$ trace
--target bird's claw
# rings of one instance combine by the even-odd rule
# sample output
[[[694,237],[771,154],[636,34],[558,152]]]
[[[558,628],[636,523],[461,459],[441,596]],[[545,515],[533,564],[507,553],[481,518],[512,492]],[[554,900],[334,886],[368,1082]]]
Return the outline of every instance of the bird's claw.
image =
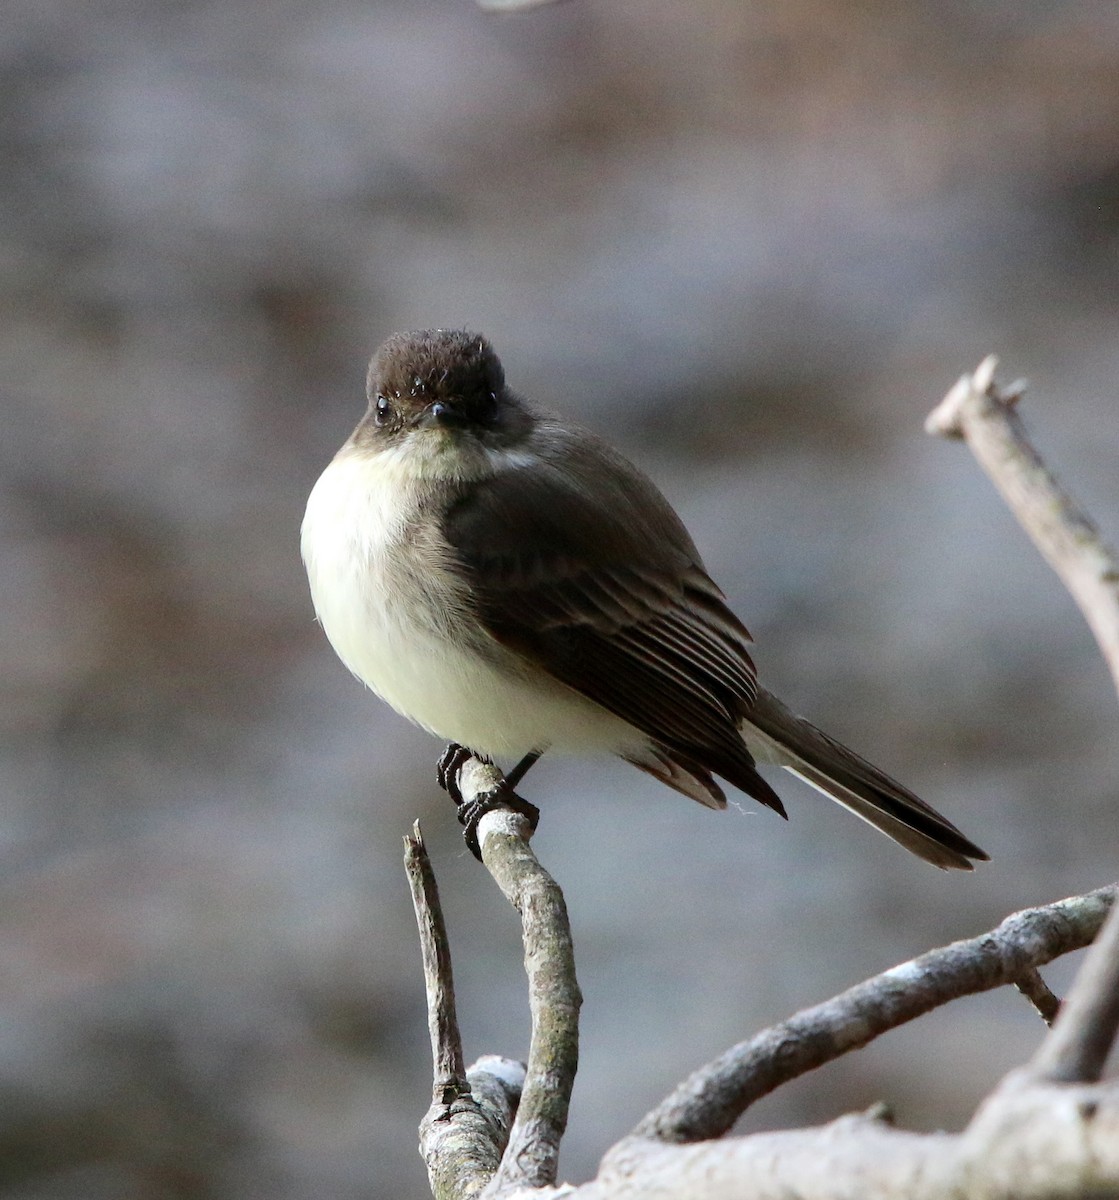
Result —
[[[539,824],[540,809],[519,796],[503,779],[495,789],[480,793],[471,801],[458,803],[458,821],[464,826],[464,841],[475,858],[482,862],[481,848],[478,833],[478,827],[481,819],[490,812],[500,809],[511,810],[527,818],[533,833]]]
[[[540,814],[538,808],[518,795],[504,778],[495,788],[477,795],[469,802],[463,797],[458,779],[460,771],[472,757],[487,763],[491,761],[456,743],[450,743],[441,755],[437,767],[437,777],[440,787],[447,792],[456,805],[458,820],[464,827],[464,839],[473,856],[481,862],[482,858],[477,826],[484,815],[499,808],[511,809],[528,819],[533,833],[537,827]]]
[[[437,764],[437,780],[441,788],[447,792],[457,807],[461,807],[464,801],[458,781],[459,772],[469,759],[474,756],[472,751],[453,741],[446,746]]]

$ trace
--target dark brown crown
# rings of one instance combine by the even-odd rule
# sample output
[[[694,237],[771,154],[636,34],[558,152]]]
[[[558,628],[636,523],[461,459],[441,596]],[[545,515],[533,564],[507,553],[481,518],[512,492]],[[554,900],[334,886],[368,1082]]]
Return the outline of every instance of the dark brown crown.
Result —
[[[382,395],[405,409],[422,408],[439,399],[454,401],[468,411],[475,407],[490,407],[504,388],[504,370],[488,339],[475,333],[453,330],[426,330],[393,334],[378,350],[370,363],[367,386],[370,400]]]

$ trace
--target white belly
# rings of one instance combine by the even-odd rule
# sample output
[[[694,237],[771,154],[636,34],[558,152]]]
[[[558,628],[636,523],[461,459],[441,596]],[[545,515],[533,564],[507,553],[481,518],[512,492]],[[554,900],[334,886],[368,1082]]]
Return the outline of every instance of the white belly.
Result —
[[[635,749],[646,740],[637,730],[537,669],[528,666],[486,636],[465,613],[455,577],[428,570],[420,585],[407,589],[417,601],[402,605],[400,555],[392,553],[404,530],[403,511],[409,504],[411,486],[390,455],[370,457],[344,449],[319,479],[310,496],[302,529],[302,551],[316,613],[335,651],[348,669],[396,710],[438,736],[495,757],[512,757],[547,748],[582,753]],[[486,652],[469,648],[472,635]]]

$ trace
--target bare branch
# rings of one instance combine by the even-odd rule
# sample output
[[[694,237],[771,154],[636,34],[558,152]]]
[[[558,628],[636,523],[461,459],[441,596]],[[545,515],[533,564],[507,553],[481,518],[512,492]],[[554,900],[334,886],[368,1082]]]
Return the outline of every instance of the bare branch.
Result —
[[[1052,1025],[1060,1009],[1060,1000],[1051,990],[1037,969],[1031,967],[1013,982],[1019,992],[1029,1000],[1047,1025]]]
[[[436,1200],[467,1200],[485,1190],[487,1195],[507,1194],[515,1190],[545,1188],[555,1181],[559,1151],[577,1066],[579,994],[567,911],[559,887],[539,863],[529,845],[530,825],[522,814],[498,807],[481,818],[478,830],[484,863],[521,917],[532,1021],[529,1067],[493,1059],[480,1060],[463,1080],[461,1046],[455,1015],[449,951],[434,879],[418,827],[404,843],[423,949],[435,1074],[435,1101],[421,1125],[421,1147]],[[509,792],[496,768],[470,758],[458,772],[458,784],[466,801]]]
[[[529,844],[530,826],[522,815],[500,809],[484,816],[478,827],[484,863],[507,898],[521,915],[532,1025],[532,1033],[525,1085],[505,1154],[491,1188],[495,1191],[521,1186],[540,1188],[555,1182],[560,1141],[565,1130],[578,1059],[578,1014],[582,999],[576,979],[569,922],[561,889],[539,863]],[[472,759],[459,771],[459,786],[466,800],[501,787],[502,777],[495,768]]]
[[[1031,1068],[1038,1078],[1056,1082],[1091,1082],[1099,1079],[1119,1028],[1119,906],[1116,906],[1090,949],[1051,1033],[1034,1057]]]
[[[457,1022],[450,950],[435,878],[418,821],[404,841],[406,871],[412,893],[421,946],[433,1061],[433,1101],[420,1126],[420,1150],[428,1169],[429,1179],[436,1200],[466,1200],[479,1194],[493,1177],[504,1149],[519,1094],[520,1063],[503,1065],[506,1060],[484,1059],[467,1073],[464,1068],[461,1037]]]
[[[524,1072],[523,1064],[494,1056],[483,1056],[465,1074],[471,1092],[451,1104],[433,1103],[420,1125],[420,1151],[427,1167],[430,1185],[435,1200],[471,1200],[484,1192],[496,1173],[518,1103]]]
[[[1013,983],[1027,970],[1092,942],[1119,890],[1116,885],[1012,915],[991,932],[932,951],[862,983],[735,1046],[693,1074],[637,1125],[634,1135],[672,1142],[691,1142],[723,1135],[751,1104],[784,1083],[869,1042],[876,1037],[958,997]]]
[[[928,433],[964,439],[1017,518],[1076,601],[1094,635],[1119,693],[1119,561],[1103,542],[1095,523],[1061,486],[1029,442],[1016,408],[1024,386],[1018,383],[1010,394],[998,391],[993,378],[997,359],[990,355],[971,376],[963,376],[925,421]]]
[[[822,1128],[766,1133],[681,1146],[629,1137],[605,1155],[598,1178],[570,1194],[569,1200],[780,1200],[796,1197],[826,1200],[1080,1200],[1119,1196],[1119,1088],[1112,1084],[1054,1086],[1015,1074],[1004,1080],[963,1135],[919,1134],[897,1130],[868,1114],[848,1115]]]
[[[411,835],[404,838],[406,871],[411,889],[419,933],[427,999],[429,1032],[433,1059],[433,1102],[448,1105],[469,1092],[463,1057],[461,1036],[457,1021],[450,949],[436,882],[418,820]]]
[[[963,376],[926,421],[927,432],[964,439],[1027,532],[1077,602],[1094,635],[1119,692],[1119,559],[1105,546],[1093,521],[1060,485],[1029,442],[1016,409],[1023,385],[1001,393],[994,384],[995,357],[990,355],[971,376]],[[1092,951],[1048,1039],[1034,1060],[1033,1069],[1042,1078],[1064,1081],[1097,1080],[1119,1027],[1119,918],[1113,918]]]

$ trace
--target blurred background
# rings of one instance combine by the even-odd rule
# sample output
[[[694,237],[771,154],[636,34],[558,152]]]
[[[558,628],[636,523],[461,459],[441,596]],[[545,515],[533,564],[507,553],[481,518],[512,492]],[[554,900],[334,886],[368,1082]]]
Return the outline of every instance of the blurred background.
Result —
[[[428,1196],[415,1135],[431,1089],[421,977],[399,839],[422,819],[447,906],[468,1053],[525,1054],[527,1014],[517,922],[462,845],[450,805],[433,782],[439,745],[389,712],[345,674],[313,620],[296,544],[307,490],[362,413],[365,361],[396,328],[467,325],[493,338],[515,388],[604,432],[656,478],[691,527],[711,570],[755,635],[762,677],[793,706],[905,780],[995,856],[971,877],[936,873],[786,776],[787,825],[749,801],[712,814],[618,763],[542,761],[526,788],[545,813],[535,846],[567,890],[585,995],[583,1059],[561,1174],[575,1181],[687,1071],[770,1022],[929,947],[984,930],[1010,911],[1114,880],[1117,856],[1115,697],[1083,622],[964,449],[923,435],[925,413],[990,350],[1033,385],[1023,408],[1038,445],[1114,540],[1119,536],[1119,7],[1097,3],[582,0],[517,16],[487,15],[466,0],[9,0],[0,36],[0,405],[0,1193],[29,1200],[347,1200]],[[1043,1027],[1010,991],[957,1004],[767,1099],[742,1124],[748,1129],[815,1122],[885,1099],[911,1128],[958,1128],[1000,1074],[1032,1052]]]

